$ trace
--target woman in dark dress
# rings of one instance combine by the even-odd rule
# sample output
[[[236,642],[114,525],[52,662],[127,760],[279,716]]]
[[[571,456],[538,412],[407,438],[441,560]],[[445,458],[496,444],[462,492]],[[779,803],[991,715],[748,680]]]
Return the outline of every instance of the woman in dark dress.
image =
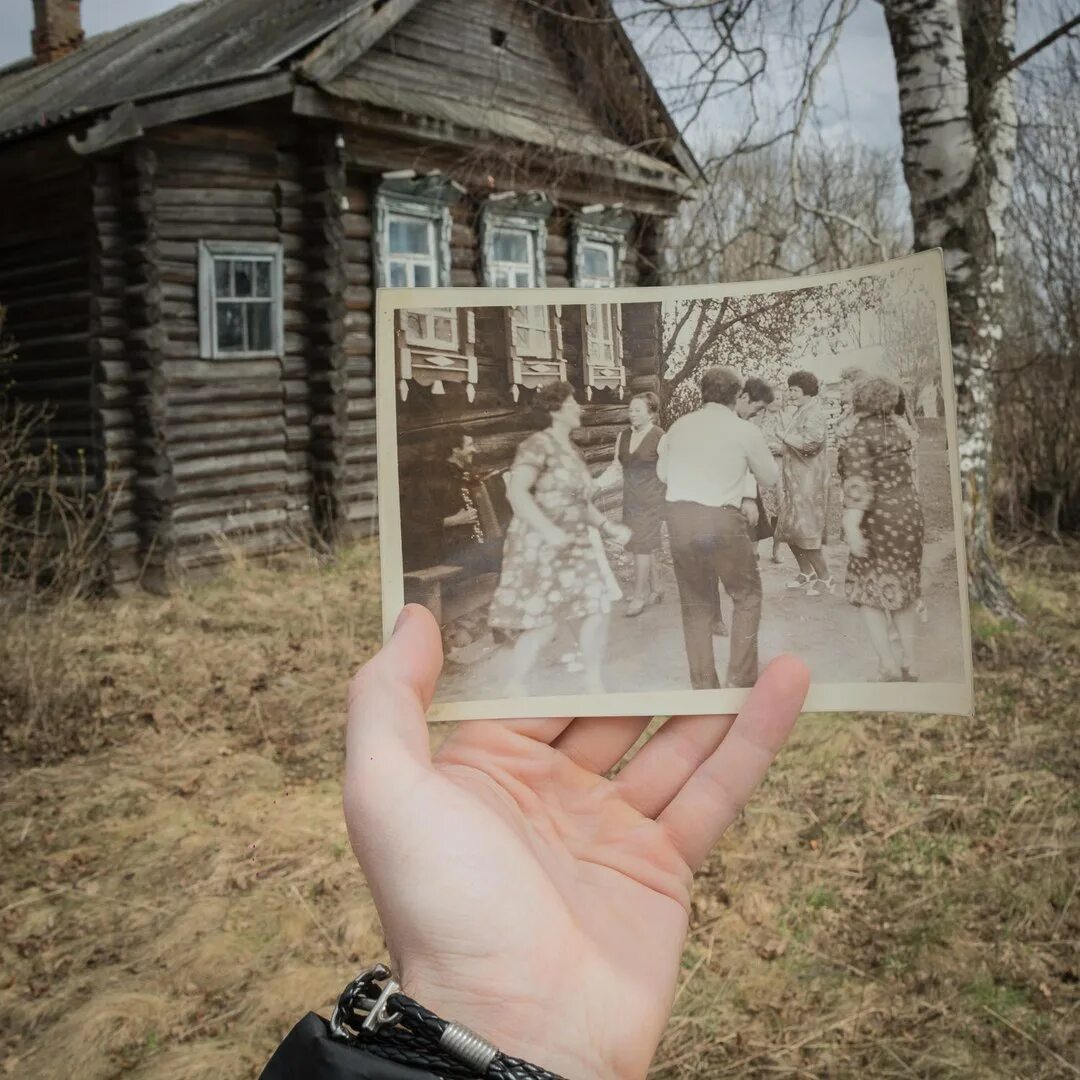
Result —
[[[656,394],[647,392],[633,396],[628,407],[629,427],[621,432],[616,445],[616,459],[621,467],[623,482],[623,523],[631,529],[633,535],[625,548],[634,555],[635,571],[635,590],[624,613],[628,616],[640,615],[648,603],[659,603],[662,598],[657,553],[662,544],[661,527],[666,487],[656,474],[659,441],[664,433],[657,423],[661,402]]]
[[[923,539],[923,517],[911,465],[911,438],[895,414],[899,388],[892,380],[872,376],[854,386],[853,411],[857,419],[840,452],[839,469],[844,491],[843,530],[850,551],[844,588],[847,601],[860,608],[877,657],[882,681],[917,681],[914,665],[917,606],[921,598],[921,574]]]

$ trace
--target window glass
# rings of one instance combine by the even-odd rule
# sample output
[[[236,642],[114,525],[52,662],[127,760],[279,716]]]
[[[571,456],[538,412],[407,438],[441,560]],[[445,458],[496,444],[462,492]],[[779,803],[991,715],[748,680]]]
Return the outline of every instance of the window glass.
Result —
[[[219,350],[226,351],[238,351],[244,348],[244,326],[243,311],[244,305],[232,302],[217,303],[217,345]]]
[[[232,295],[238,297],[251,297],[254,293],[254,279],[253,264],[245,260],[233,260],[233,283],[234,287]]]
[[[520,355],[541,358],[551,358],[554,354],[552,342],[549,307],[543,305],[519,305],[511,309],[511,321],[515,348]]]
[[[391,254],[419,254],[426,255],[431,253],[431,223],[420,218],[397,215],[391,215],[389,225],[389,250]]]
[[[495,260],[501,262],[515,263],[528,265],[530,261],[530,251],[529,236],[526,232],[519,230],[495,229],[493,240],[493,251]]]
[[[613,245],[594,241],[587,241],[582,244],[581,255],[581,279],[577,284],[581,287],[612,287],[616,285],[615,264],[615,254]]]
[[[457,350],[459,341],[457,315],[453,309],[447,308],[405,310],[404,315],[404,324],[407,343],[411,346],[445,350],[449,352]]]
[[[490,260],[487,269],[487,279],[493,287],[520,288],[534,287],[536,283],[535,259],[536,235],[527,230],[497,227],[492,229],[490,241]]]
[[[435,242],[435,221],[413,215],[387,213],[384,238],[386,257],[386,280],[391,286],[426,287],[437,284],[437,256]]]
[[[247,351],[269,352],[272,348],[272,328],[271,324],[272,308],[271,304],[262,302],[244,305],[246,312],[246,330],[247,334],[246,347]]]

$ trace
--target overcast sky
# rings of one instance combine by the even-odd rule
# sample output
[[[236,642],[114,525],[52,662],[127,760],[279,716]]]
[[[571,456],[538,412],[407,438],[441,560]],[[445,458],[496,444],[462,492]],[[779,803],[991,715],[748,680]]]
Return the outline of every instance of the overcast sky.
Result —
[[[897,92],[891,50],[881,6],[873,0],[862,0],[845,28],[835,56],[822,77],[818,95],[820,123],[827,141],[847,135],[854,140],[871,146],[900,149]],[[88,35],[103,32],[176,6],[173,0],[82,0],[83,23]],[[33,0],[0,0],[0,66],[29,55]],[[1023,47],[1055,24],[1058,13],[1076,0],[1019,0],[1020,14],[1019,47]],[[723,129],[724,108],[714,108],[692,134],[695,145],[718,128]],[[784,84],[783,64],[770,73],[775,101],[784,100],[791,92]],[[777,45],[790,47],[792,43],[776,39]]]

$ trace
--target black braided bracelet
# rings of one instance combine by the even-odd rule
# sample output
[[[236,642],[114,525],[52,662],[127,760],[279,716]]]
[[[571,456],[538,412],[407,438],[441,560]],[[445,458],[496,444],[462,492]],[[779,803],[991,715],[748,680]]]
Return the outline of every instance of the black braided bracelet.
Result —
[[[385,965],[377,964],[359,975],[342,991],[330,1023],[331,1034],[338,1039],[363,1048],[389,1061],[427,1070],[446,1080],[474,1080],[479,1077],[497,1080],[565,1080],[560,1076],[533,1064],[505,1054],[463,1025],[442,1019],[403,993]]]

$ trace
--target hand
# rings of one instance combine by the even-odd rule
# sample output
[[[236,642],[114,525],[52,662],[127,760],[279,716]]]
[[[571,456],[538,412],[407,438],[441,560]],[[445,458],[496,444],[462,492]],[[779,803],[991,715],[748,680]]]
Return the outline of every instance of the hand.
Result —
[[[868,541],[864,534],[857,528],[852,529],[845,530],[845,538],[851,554],[858,558],[865,558],[869,553],[870,546]]]
[[[393,966],[406,992],[440,1015],[466,1024],[507,1052],[577,1080],[643,1078],[669,1016],[687,927],[691,878],[751,795],[792,727],[809,683],[805,666],[793,657],[778,658],[765,670],[739,717],[687,716],[670,719],[613,781],[605,777],[647,726],[649,717],[530,719],[462,722],[432,761],[425,715],[442,665],[439,629],[426,608],[407,606],[391,640],[350,685],[344,801],[350,837],[382,920]]]
[[[619,546],[625,546],[631,539],[633,535],[632,529],[627,525],[620,523],[611,523],[605,530],[607,537]]]
[[[452,515],[444,518],[444,525],[451,527],[472,524],[478,520],[478,516],[475,509],[471,509],[466,507]]]
[[[759,512],[756,500],[743,498],[740,508],[750,527],[753,528],[757,526],[759,518]]]

